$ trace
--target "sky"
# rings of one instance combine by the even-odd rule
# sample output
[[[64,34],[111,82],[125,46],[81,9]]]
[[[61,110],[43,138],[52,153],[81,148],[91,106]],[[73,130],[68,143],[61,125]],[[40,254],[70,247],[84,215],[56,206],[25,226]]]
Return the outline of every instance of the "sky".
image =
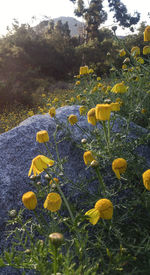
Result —
[[[20,24],[28,23],[32,26],[35,25],[44,19],[46,16],[50,19],[55,18],[61,16],[69,16],[74,17],[82,22],[82,19],[77,18],[74,14],[74,10],[75,6],[73,4],[70,0],[6,0],[2,1],[0,11],[0,36],[7,34],[7,25],[11,30],[13,19],[17,19]],[[147,25],[150,25],[150,16],[148,17],[147,15],[150,9],[148,11],[148,5],[149,0],[144,0],[140,1],[134,0],[121,0],[127,6],[128,12],[133,15],[135,11],[141,12],[141,18],[140,22],[145,21],[147,22]],[[116,33],[119,35],[125,35],[130,34],[128,29],[122,30],[122,28],[118,28]],[[113,24],[112,16],[109,13],[108,20],[105,24],[106,27],[111,27]],[[107,11],[108,9],[107,0],[104,0],[104,5]],[[36,20],[32,18],[35,16]]]

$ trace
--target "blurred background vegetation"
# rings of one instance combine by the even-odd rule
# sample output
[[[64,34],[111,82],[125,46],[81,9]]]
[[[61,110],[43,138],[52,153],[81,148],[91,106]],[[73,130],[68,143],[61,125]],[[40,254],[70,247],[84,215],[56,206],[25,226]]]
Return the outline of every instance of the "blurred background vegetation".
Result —
[[[143,38],[143,32],[145,28],[145,22],[142,22],[137,34],[122,37],[118,39],[115,35],[115,29],[111,30],[100,26],[106,20],[107,15],[99,1],[91,0],[88,8],[84,9],[84,0],[79,0],[77,10],[76,8],[75,13],[78,17],[82,16],[85,20],[85,26],[79,30],[78,35],[72,36],[67,22],[50,20],[41,22],[38,26],[32,27],[28,24],[21,24],[16,20],[12,23],[12,27],[6,35],[0,38],[0,114],[6,110],[11,109],[18,104],[30,108],[34,108],[40,104],[41,98],[41,94],[47,94],[50,90],[53,94],[53,87],[57,82],[61,88],[69,89],[69,86],[73,79],[73,76],[78,74],[79,68],[81,66],[87,65],[94,70],[95,74],[105,77],[109,77],[110,68],[114,67],[121,68],[122,64],[122,59],[117,52],[123,47],[130,49],[137,44],[141,49],[144,45]],[[110,8],[114,10],[117,22],[123,26],[133,30],[133,25],[139,21],[139,13],[134,17],[129,16],[124,5],[118,0],[116,6],[116,1],[109,1]],[[75,0],[70,1],[75,2]]]

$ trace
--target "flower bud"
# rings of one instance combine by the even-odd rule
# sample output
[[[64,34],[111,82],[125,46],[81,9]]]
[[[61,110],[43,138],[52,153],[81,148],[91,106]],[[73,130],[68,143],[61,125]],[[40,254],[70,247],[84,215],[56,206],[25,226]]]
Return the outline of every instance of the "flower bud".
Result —
[[[60,233],[55,232],[55,233],[50,234],[49,237],[51,244],[52,244],[57,248],[62,244],[64,240],[64,236]]]
[[[22,201],[25,207],[30,210],[34,210],[36,208],[37,204],[37,199],[35,193],[31,191],[24,193],[22,197]]]

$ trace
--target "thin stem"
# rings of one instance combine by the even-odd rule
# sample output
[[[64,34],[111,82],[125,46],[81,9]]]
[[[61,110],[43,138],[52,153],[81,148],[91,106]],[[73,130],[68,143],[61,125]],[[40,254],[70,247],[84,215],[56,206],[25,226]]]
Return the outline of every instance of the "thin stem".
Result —
[[[107,148],[110,155],[110,153],[109,143],[108,139],[106,126],[105,121],[102,121],[104,131],[105,141],[106,139]]]
[[[54,275],[56,275],[57,271],[57,248],[58,247],[54,246]]]
[[[61,191],[61,186],[60,188],[59,184],[56,184],[56,187],[60,193],[65,203],[71,218],[72,222],[74,222],[74,217],[71,210],[68,202],[62,190]]]
[[[100,186],[103,191],[104,195],[105,195],[106,190],[104,182],[98,167],[96,167],[95,169],[100,185]]]

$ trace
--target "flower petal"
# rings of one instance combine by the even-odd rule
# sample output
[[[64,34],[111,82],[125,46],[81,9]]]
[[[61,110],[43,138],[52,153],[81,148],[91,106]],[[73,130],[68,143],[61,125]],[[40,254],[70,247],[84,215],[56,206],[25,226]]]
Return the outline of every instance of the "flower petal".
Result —
[[[94,208],[92,209],[91,209],[84,214],[88,216],[89,216],[89,222],[93,224],[94,225],[97,223],[100,217],[100,212]]]

